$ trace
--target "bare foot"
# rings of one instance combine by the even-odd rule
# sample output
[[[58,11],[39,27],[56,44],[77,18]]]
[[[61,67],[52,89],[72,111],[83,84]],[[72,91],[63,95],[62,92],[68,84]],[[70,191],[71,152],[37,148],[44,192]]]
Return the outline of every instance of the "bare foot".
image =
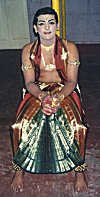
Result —
[[[76,173],[75,176],[75,192],[81,192],[79,193],[87,192],[88,185],[87,182],[86,177],[84,172],[79,172],[81,173]]]
[[[14,176],[12,180],[11,187],[15,192],[22,192],[23,190],[24,174],[22,169],[21,171],[16,171]]]

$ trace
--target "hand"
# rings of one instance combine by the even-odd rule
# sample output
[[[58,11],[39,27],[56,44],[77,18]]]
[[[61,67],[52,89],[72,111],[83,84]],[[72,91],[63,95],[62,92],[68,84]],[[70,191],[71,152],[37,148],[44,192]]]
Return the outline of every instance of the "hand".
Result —
[[[42,107],[42,112],[47,115],[51,115],[52,114],[52,110],[50,105],[48,104],[43,104]]]
[[[60,106],[60,101],[57,95],[55,94],[51,94],[53,95],[49,95],[44,98],[42,102],[42,109],[43,113],[47,114],[45,115],[50,115],[54,113],[56,113]]]

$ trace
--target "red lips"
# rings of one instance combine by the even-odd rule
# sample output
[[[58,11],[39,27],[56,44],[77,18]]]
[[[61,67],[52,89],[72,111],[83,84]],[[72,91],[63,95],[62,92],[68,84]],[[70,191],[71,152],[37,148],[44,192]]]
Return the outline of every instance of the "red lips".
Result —
[[[44,34],[51,34],[51,32],[44,32]]]

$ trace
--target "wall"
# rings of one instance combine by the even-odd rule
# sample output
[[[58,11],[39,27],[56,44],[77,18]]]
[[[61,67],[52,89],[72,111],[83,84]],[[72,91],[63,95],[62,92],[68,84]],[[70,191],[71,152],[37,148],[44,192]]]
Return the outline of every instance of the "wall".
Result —
[[[33,33],[33,28],[32,30],[33,24],[33,20],[35,12],[40,8],[48,6],[52,7],[51,6],[51,0],[46,1],[44,0],[27,0],[28,15],[29,19],[29,25],[30,37],[30,41],[32,41],[35,37]]]
[[[66,0],[66,23],[67,35],[67,39],[71,40],[77,43],[85,44],[96,43],[100,43],[100,0]],[[44,0],[27,0],[28,10],[29,21],[30,35],[30,40],[34,40],[34,36],[32,30],[32,21],[35,13],[37,9],[38,9],[45,6],[51,6],[51,0],[46,1]],[[60,0],[60,4],[61,4],[61,0]]]
[[[69,39],[76,42],[77,43],[100,43],[100,0],[67,0],[66,2],[67,24],[67,35],[68,39]]]

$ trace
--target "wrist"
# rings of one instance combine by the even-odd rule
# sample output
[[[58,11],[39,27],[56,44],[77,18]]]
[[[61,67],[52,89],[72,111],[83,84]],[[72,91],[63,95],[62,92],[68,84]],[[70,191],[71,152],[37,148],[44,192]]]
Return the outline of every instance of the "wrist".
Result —
[[[63,93],[59,92],[58,91],[57,95],[60,101],[61,102],[65,97]]]
[[[44,99],[48,94],[49,93],[43,92],[41,93],[40,93],[38,97],[40,101],[43,101]]]

